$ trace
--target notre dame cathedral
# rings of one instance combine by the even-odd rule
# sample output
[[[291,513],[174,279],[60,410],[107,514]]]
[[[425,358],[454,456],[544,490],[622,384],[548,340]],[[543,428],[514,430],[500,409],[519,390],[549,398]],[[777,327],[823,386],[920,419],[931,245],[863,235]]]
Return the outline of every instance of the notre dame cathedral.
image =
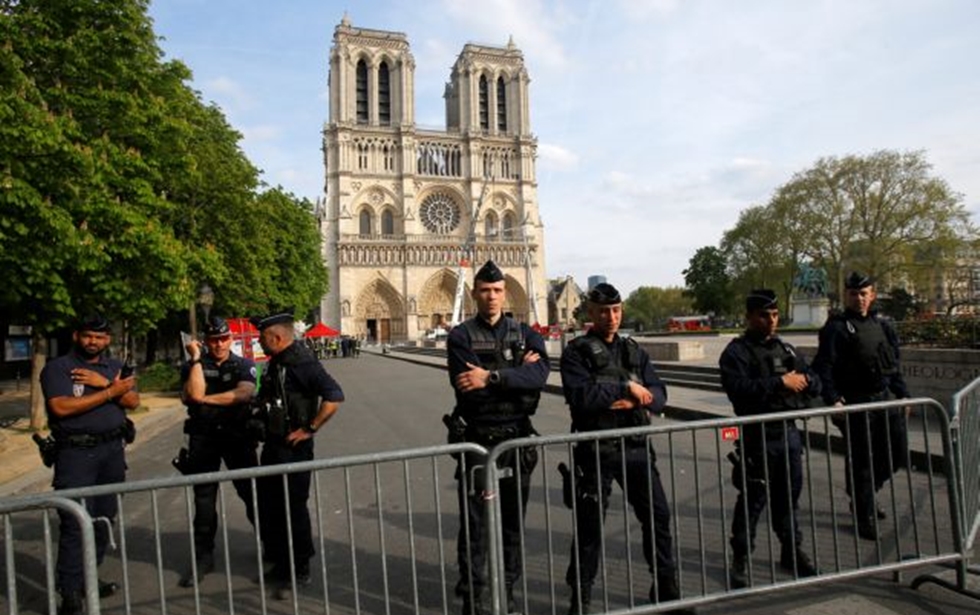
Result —
[[[353,27],[346,16],[335,29],[329,70],[329,120],[324,127],[325,199],[317,208],[331,286],[320,307],[323,321],[344,333],[382,342],[417,340],[434,327],[450,325],[459,276],[464,277],[463,318],[474,314],[470,293],[473,273],[486,259],[493,259],[507,274],[507,313],[524,322],[547,321],[543,226],[539,213],[535,167],[537,141],[530,131],[528,77],[521,51],[512,43],[501,47],[466,44],[454,63],[445,91],[446,129],[424,129],[415,125],[414,60],[405,34]],[[466,259],[467,247],[472,247],[472,259]]]

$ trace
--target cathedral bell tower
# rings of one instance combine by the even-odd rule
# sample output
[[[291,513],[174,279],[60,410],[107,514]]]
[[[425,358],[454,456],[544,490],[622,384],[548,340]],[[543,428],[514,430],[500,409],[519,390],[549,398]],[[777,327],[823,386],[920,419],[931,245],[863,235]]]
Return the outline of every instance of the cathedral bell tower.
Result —
[[[467,44],[454,63],[445,93],[446,130],[419,129],[414,123],[414,60],[405,34],[353,27],[346,15],[334,32],[329,75],[329,121],[324,125],[325,199],[317,211],[324,240],[325,259],[330,275],[330,290],[321,303],[321,319],[342,332],[379,342],[419,340],[449,324],[458,280],[471,281],[474,268],[492,257],[508,276],[505,310],[524,322],[546,318],[543,229],[538,211],[534,162],[537,142],[530,132],[527,73],[521,51],[510,41],[504,48]],[[467,286],[464,314],[473,315]]]

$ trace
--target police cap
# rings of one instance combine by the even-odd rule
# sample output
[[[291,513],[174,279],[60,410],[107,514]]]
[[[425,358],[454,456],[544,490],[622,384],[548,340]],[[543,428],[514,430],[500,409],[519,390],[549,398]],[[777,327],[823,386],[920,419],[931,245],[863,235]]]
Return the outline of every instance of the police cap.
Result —
[[[204,327],[204,333],[206,337],[223,337],[230,334],[230,328],[227,322],[223,318],[216,316],[211,316],[208,320]]]
[[[84,331],[106,333],[110,332],[111,326],[109,322],[101,313],[93,312],[82,317],[76,322],[75,331],[80,332]]]
[[[765,310],[778,308],[777,295],[773,290],[767,289],[757,289],[750,291],[746,298],[746,310],[750,312],[756,310]]]
[[[598,305],[613,305],[622,303],[621,295],[617,289],[610,284],[604,282],[595,285],[589,293],[588,298],[589,302]]]
[[[845,288],[857,290],[874,285],[874,280],[869,276],[853,270],[845,280]]]
[[[265,316],[257,316],[250,318],[250,322],[260,331],[277,324],[290,324],[294,323],[293,307],[275,311]]]
[[[489,283],[495,283],[505,280],[503,272],[500,269],[492,260],[488,260],[477,272],[475,276],[475,281],[481,281]]]

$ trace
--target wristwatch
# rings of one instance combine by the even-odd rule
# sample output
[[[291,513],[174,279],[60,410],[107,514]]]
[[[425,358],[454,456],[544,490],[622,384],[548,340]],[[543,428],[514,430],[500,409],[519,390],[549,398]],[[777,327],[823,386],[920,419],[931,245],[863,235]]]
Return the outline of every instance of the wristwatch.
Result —
[[[488,379],[489,384],[494,385],[498,385],[501,381],[501,376],[499,371],[495,370],[490,372]]]
[[[315,434],[317,432],[318,428],[314,426],[313,422],[311,420],[304,428],[307,432],[311,434]]]
[[[192,359],[188,361],[188,365],[192,367],[196,364],[200,364],[201,362],[201,358],[196,358],[198,359]]]

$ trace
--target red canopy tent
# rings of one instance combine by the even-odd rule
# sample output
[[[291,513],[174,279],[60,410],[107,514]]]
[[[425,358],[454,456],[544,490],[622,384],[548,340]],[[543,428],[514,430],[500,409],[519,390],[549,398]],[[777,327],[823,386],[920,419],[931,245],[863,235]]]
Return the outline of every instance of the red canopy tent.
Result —
[[[319,322],[308,330],[303,336],[308,338],[331,337],[339,336],[340,332],[328,326],[321,322]]]

